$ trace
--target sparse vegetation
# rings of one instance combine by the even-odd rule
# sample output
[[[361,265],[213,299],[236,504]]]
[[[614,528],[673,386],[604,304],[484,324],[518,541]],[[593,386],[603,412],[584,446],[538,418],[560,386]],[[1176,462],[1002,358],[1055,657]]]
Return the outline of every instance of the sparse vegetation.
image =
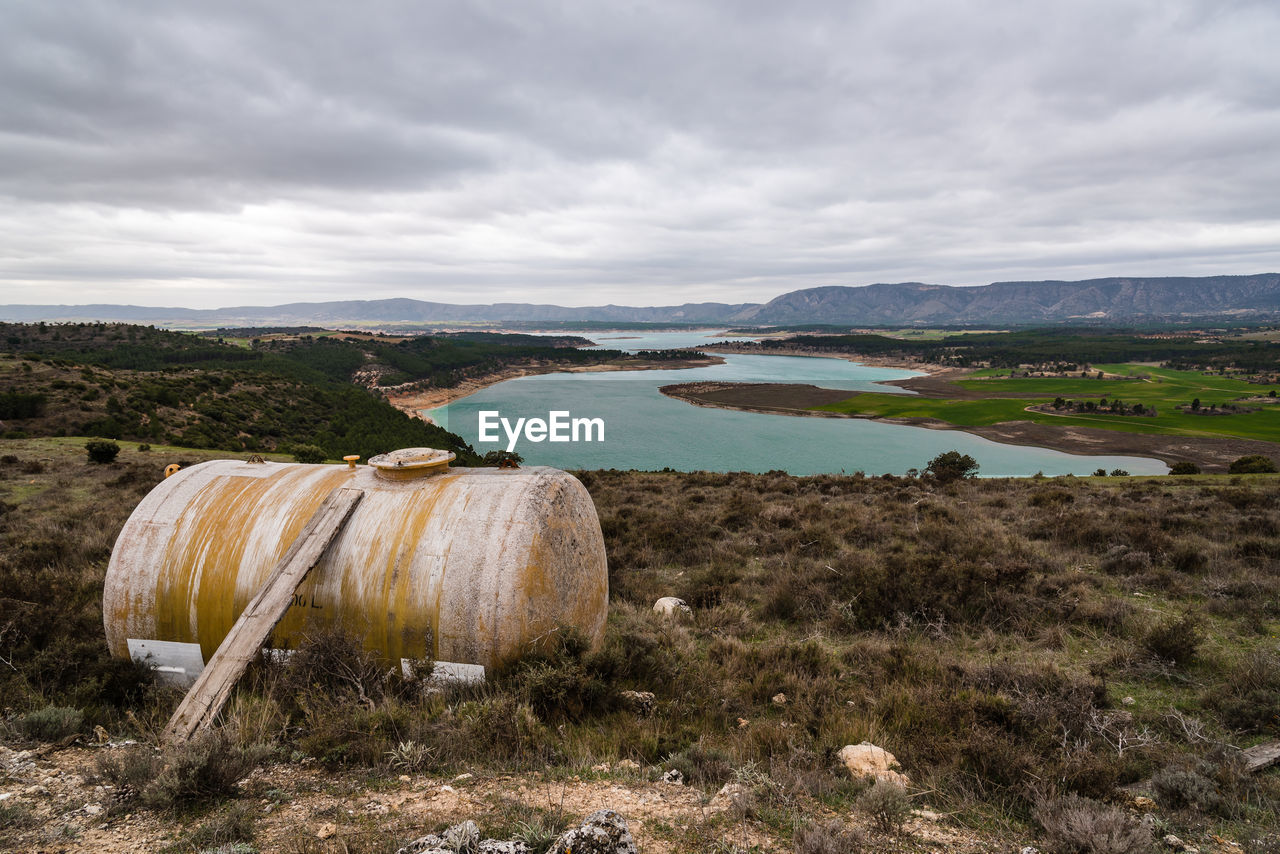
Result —
[[[1117,808],[1075,795],[1070,795],[1041,804],[1036,810],[1036,818],[1045,832],[1045,845],[1050,854],[1144,854],[1153,850],[1151,832],[1136,819]]]
[[[19,715],[15,720],[15,727],[20,734],[29,739],[44,742],[54,742],[81,731],[84,723],[84,714],[78,709],[55,706],[47,706],[42,708]]]
[[[891,782],[876,782],[860,795],[856,802],[858,809],[868,815],[876,829],[883,833],[900,833],[903,824],[911,812],[911,804],[909,796],[902,786]]]
[[[224,797],[234,793],[237,782],[265,757],[265,751],[235,745],[223,731],[213,730],[197,736],[189,742],[166,750],[159,763],[160,772],[141,789],[142,803],[154,809],[170,809],[206,800]]]
[[[135,793],[132,804],[170,812],[225,799],[269,744],[274,756],[375,775],[532,772],[585,776],[593,765],[634,761],[645,775],[674,769],[709,795],[729,781],[744,787],[733,820],[791,837],[797,850],[820,852],[861,845],[853,828],[819,826],[811,820],[833,806],[851,816],[866,785],[851,779],[835,757],[842,745],[874,740],[897,755],[919,801],[968,825],[1024,834],[1037,816],[1056,851],[1103,851],[1131,830],[1098,805],[1122,786],[1156,776],[1163,819],[1178,827],[1268,826],[1276,821],[1276,775],[1244,780],[1223,766],[1217,750],[1280,731],[1280,670],[1273,644],[1280,613],[1280,483],[1249,477],[1003,480],[680,473],[582,472],[599,512],[610,561],[611,613],[604,646],[596,651],[568,632],[484,684],[430,691],[342,635],[315,637],[286,664],[257,667],[233,700],[217,749],[161,756],[149,747],[106,752],[101,777]],[[0,478],[0,595],[0,691],[13,710],[7,725],[51,705],[81,711],[86,732],[99,723],[146,738],[175,702],[134,667],[107,657],[98,603],[109,545],[132,506],[158,479],[171,451],[138,452],[125,441],[114,467],[87,465],[81,441],[10,440]],[[651,604],[664,594],[685,598],[694,614],[682,620],[657,619]],[[652,709],[642,714],[621,699],[623,689],[652,692]],[[709,850],[716,833],[688,831],[686,850]],[[1066,806],[1043,807],[1047,780]],[[40,462],[44,471],[16,476],[26,462]]]

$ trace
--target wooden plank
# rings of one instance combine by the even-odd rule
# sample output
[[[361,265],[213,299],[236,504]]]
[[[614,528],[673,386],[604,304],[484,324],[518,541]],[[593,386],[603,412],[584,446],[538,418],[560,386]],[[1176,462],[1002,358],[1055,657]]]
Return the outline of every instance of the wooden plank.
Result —
[[[186,695],[168,723],[163,734],[165,743],[182,743],[208,727],[223,708],[236,684],[288,609],[293,594],[333,541],[363,496],[363,491],[341,487],[331,492],[269,575],[263,586],[246,607]]]
[[[1247,769],[1252,772],[1261,771],[1280,762],[1280,741],[1273,741],[1256,745],[1242,751],[1242,755],[1245,760]]]

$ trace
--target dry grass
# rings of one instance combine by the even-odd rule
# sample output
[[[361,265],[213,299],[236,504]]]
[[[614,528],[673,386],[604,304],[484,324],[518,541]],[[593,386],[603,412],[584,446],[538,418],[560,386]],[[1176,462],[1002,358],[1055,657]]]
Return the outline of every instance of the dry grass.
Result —
[[[908,478],[589,472],[580,475],[596,500],[609,554],[612,606],[605,644],[592,651],[571,634],[481,686],[429,693],[340,638],[320,638],[284,669],[264,668],[230,706],[228,738],[242,748],[266,742],[281,756],[306,753],[334,766],[443,773],[559,769],[569,775],[625,759],[680,772],[710,794],[728,779],[751,781],[741,818],[783,833],[833,806],[848,813],[864,786],[850,779],[835,757],[842,745],[870,740],[894,752],[925,803],[970,823],[1025,829],[1038,802],[1071,794],[1096,799],[1168,767],[1188,769],[1216,783],[1219,800],[1197,796],[1199,780],[1169,776],[1171,791],[1187,794],[1177,821],[1199,827],[1226,820],[1265,825],[1276,820],[1274,777],[1233,789],[1222,775],[1197,772],[1222,744],[1280,733],[1280,665],[1274,643],[1280,614],[1280,483],[1262,479],[1077,481],[1072,479],[931,483]],[[128,446],[114,465],[89,466],[80,447],[58,455],[13,444],[18,462],[40,461],[44,472],[18,475],[12,463],[0,470],[0,658],[0,689],[16,715],[53,705],[83,710],[86,725],[162,720],[173,700],[153,691],[132,667],[107,658],[97,605],[108,547],[128,511],[159,475]],[[650,613],[655,598],[678,595],[694,606],[692,616],[667,620]],[[654,692],[653,713],[641,716],[619,700],[623,689]]]

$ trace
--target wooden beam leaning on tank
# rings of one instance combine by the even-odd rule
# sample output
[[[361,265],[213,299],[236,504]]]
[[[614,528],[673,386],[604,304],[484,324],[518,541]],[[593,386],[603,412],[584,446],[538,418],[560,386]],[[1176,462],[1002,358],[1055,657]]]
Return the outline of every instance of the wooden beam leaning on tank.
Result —
[[[170,744],[182,743],[207,728],[221,711],[235,686],[251,662],[256,659],[267,639],[288,610],[293,594],[336,537],[363,496],[361,489],[339,488],[330,493],[268,576],[263,586],[245,608],[180,704],[163,731],[163,742]]]

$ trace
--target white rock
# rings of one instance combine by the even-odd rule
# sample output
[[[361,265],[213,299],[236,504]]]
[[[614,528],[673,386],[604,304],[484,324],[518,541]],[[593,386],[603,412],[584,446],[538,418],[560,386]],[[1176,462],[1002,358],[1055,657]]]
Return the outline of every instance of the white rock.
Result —
[[[897,770],[898,764],[895,756],[882,748],[868,742],[864,742],[857,745],[847,745],[839,751],[838,756],[855,780],[870,777],[877,780],[894,783],[906,787],[910,786],[909,778]]]
[[[731,782],[724,785],[711,800],[712,806],[720,806],[727,807],[734,804],[741,798],[745,797],[748,793],[746,788],[740,784],[735,782]]]
[[[670,769],[662,776],[662,782],[680,785],[684,784],[683,774],[677,769]]]
[[[666,616],[686,615],[691,613],[691,609],[684,600],[677,597],[662,597],[656,601],[653,607],[653,612]]]
[[[639,854],[623,816],[611,810],[601,810],[588,816],[581,826],[570,830],[557,839],[545,854],[623,854]]]
[[[786,705],[788,699],[785,693],[779,692],[772,697],[771,700],[773,704],[780,706]]]

